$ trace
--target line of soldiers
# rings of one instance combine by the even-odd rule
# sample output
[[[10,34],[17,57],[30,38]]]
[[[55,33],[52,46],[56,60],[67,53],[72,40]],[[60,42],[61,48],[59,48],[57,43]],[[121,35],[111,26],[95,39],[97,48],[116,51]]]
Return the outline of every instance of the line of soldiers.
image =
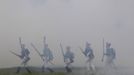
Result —
[[[44,72],[48,70],[50,72],[54,72],[54,70],[47,65],[52,64],[53,64],[52,62],[54,58],[53,55],[53,53],[52,52],[48,46],[48,44],[46,42],[46,37],[44,37],[44,46],[42,55],[32,43],[31,44],[31,45],[36,52],[38,53],[41,58],[43,62],[42,67],[42,72]],[[30,60],[30,56],[29,58],[30,51],[24,46],[26,45],[21,43],[21,38],[19,38],[21,49],[21,55],[18,54],[11,51],[11,53],[12,53],[20,58],[22,61],[20,65],[20,67],[18,67],[16,73],[19,73],[22,67],[23,67],[28,71],[26,72],[31,73],[30,69],[27,66],[27,64]],[[88,71],[95,71],[95,65],[93,64],[93,60],[95,57],[93,51],[92,47],[91,49],[91,44],[87,42],[86,41],[86,45],[84,51],[80,46],[80,49],[84,55],[86,59],[86,67]],[[71,65],[74,61],[75,56],[73,52],[71,51],[71,47],[69,46],[66,47],[66,52],[64,52],[64,50],[62,46],[62,44],[60,44],[61,50],[62,52],[65,65],[65,68],[68,73],[71,73],[72,72]],[[116,53],[114,49],[112,48],[111,47],[111,43],[108,43],[107,41],[106,46],[106,52],[103,52],[103,60],[105,55],[106,57],[106,66],[112,66],[115,58],[116,58]]]

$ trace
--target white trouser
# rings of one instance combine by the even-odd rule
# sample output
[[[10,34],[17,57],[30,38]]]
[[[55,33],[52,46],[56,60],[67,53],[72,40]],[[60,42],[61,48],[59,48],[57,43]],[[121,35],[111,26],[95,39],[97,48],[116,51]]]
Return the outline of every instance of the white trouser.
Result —
[[[29,57],[24,57],[21,62],[21,66],[22,66],[26,67],[28,62],[30,59]]]
[[[88,71],[92,71],[90,70],[95,71],[95,67],[93,63],[93,59],[91,59],[88,57],[87,56],[86,64],[86,68]]]
[[[65,66],[67,67],[71,67],[71,63],[70,59],[65,59],[65,63],[66,65]]]
[[[113,73],[116,73],[116,67],[113,61],[114,61],[114,60],[112,56],[107,56],[105,62],[104,73],[107,75],[111,74],[115,75],[117,75]]]
[[[113,60],[114,60],[112,56],[108,56],[106,57],[105,66],[110,68],[114,67],[114,63]]]
[[[46,59],[45,61],[44,59],[43,66],[45,69],[48,68],[49,63]]]
[[[44,57],[44,60],[42,68],[43,66],[45,69],[49,68],[51,64],[49,60],[47,59],[49,58]]]

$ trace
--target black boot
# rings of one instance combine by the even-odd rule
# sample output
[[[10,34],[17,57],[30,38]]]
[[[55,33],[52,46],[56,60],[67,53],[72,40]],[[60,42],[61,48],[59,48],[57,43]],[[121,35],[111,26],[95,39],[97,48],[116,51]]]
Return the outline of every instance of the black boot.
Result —
[[[51,68],[47,68],[48,71],[52,73],[53,72],[54,72]]]
[[[68,73],[72,72],[72,70],[68,67],[66,66],[65,68]]]
[[[21,68],[22,67],[18,67],[16,73],[18,74],[20,72]]]
[[[70,68],[68,68],[70,73],[71,71],[72,73],[72,69]]]
[[[45,72],[45,69],[43,65],[42,70],[42,72]]]
[[[29,68],[26,67],[25,70],[26,68],[27,72],[31,74],[32,73],[29,69]]]

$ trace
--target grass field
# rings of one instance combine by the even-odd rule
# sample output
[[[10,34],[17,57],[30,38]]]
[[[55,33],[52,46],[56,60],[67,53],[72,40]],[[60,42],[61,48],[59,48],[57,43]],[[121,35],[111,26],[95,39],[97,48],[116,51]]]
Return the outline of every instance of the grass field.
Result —
[[[17,68],[12,68],[0,69],[0,75],[84,75],[88,75],[86,74],[85,74],[85,70],[83,69],[77,68],[73,68],[73,72],[71,73],[66,73],[64,68],[55,68],[54,71],[56,72],[52,73],[48,72],[42,73],[40,68],[32,68],[34,67],[30,68],[32,72],[31,74],[27,73],[28,72],[24,69],[21,70],[19,74],[17,74],[15,73],[16,69]],[[93,75],[94,74],[87,74],[89,75]]]
[[[23,68],[19,74],[17,74],[15,73],[16,69],[17,68],[12,68],[0,69],[0,75],[134,75],[134,68],[119,67],[115,69],[112,69],[108,70],[104,68],[100,67],[98,67],[96,68],[96,72],[93,74],[91,74],[88,70],[88,72],[83,68],[74,68],[72,73],[66,73],[64,68],[57,68],[53,69],[56,71],[54,73],[50,73],[48,72],[42,73],[40,68],[34,68],[32,67],[31,69],[32,73],[31,74],[27,73],[27,70],[26,72]]]
[[[16,69],[11,69],[13,68],[9,69],[0,69],[0,75],[65,75],[65,73],[64,72],[60,72],[48,73],[50,72],[44,73],[32,70],[32,73],[30,74],[25,71],[22,71],[18,74],[15,73]]]

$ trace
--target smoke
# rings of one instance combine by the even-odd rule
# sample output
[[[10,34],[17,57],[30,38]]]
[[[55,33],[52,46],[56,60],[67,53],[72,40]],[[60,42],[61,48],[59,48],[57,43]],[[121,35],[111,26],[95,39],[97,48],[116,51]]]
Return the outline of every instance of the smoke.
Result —
[[[54,62],[59,66],[59,65],[63,66],[64,64],[62,58],[63,57],[59,54],[60,52],[59,43],[62,42],[65,46],[69,45],[72,47],[72,51],[75,52],[76,57],[75,62],[73,65],[78,66],[78,65],[83,66],[84,64],[84,55],[83,57],[78,47],[79,46],[84,47],[86,41],[89,41],[92,45],[95,55],[95,59],[94,61],[95,65],[100,65],[104,63],[100,62],[100,61],[102,54],[102,39],[103,37],[108,41],[112,43],[112,47],[116,48],[117,56],[116,64],[119,65],[133,66],[134,60],[130,59],[133,55],[134,34],[133,36],[134,29],[133,31],[134,25],[133,27],[134,21],[134,14],[133,16],[134,11],[133,7],[134,7],[133,1],[129,0],[117,0],[119,1],[111,0],[69,0],[67,3],[66,0],[5,0],[1,0],[0,3],[0,10],[1,8],[0,17],[1,15],[0,20],[1,20],[0,25],[0,35],[1,33],[0,40],[0,64],[1,62],[0,67],[17,66],[15,65],[19,64],[19,59],[11,54],[10,55],[9,50],[12,50],[19,53],[20,48],[18,44],[18,37],[22,37],[24,42],[30,50],[31,52],[31,62],[28,62],[32,65],[40,66],[41,62],[40,58],[38,56],[32,49],[30,45],[29,45],[31,42],[35,44],[40,51],[41,53],[42,51],[42,38],[45,34],[47,37],[47,41],[54,54],[55,58]],[[10,60],[12,59],[13,61]]]

